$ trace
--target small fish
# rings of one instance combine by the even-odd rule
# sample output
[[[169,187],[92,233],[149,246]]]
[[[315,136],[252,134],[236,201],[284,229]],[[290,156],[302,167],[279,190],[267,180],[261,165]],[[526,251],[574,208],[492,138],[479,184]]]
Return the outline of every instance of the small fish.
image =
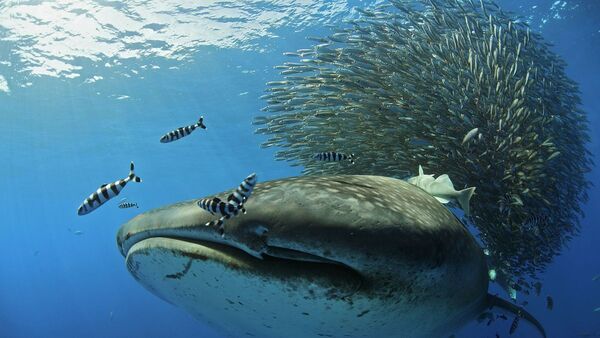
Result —
[[[135,202],[131,202],[121,201],[119,205],[118,204],[118,208],[124,209],[129,208],[136,207],[134,208],[139,208],[137,203]]]
[[[547,309],[552,310],[554,305],[554,304],[553,300],[551,296],[547,296],[546,301],[546,305]]]
[[[470,130],[464,137],[461,144],[464,144],[477,135],[479,131],[478,128],[473,128],[475,129]]]
[[[490,321],[493,321],[494,317],[493,313],[488,311],[487,311],[480,314],[477,319],[477,322],[480,323],[487,319]]]
[[[161,143],[168,143],[179,139],[190,134],[192,132],[199,127],[203,129],[207,129],[203,122],[203,116],[201,116],[198,122],[195,124],[179,128],[168,133],[162,136],[160,140]]]
[[[469,216],[470,211],[469,206],[469,202],[476,188],[474,187],[467,188],[459,191],[455,190],[452,182],[447,174],[441,175],[434,179],[432,174],[425,175],[421,166],[419,164],[419,175],[408,179],[408,182],[422,189],[437,199],[441,203],[445,204],[450,202],[450,200],[456,200],[465,213],[465,216]]]
[[[103,204],[110,199],[118,195],[125,186],[129,181],[142,182],[141,178],[135,175],[134,170],[134,165],[133,160],[130,165],[130,170],[129,175],[125,178],[114,182],[109,184],[105,184],[101,185],[98,189],[87,198],[83,202],[78,209],[78,215],[83,215],[87,214],[91,212]]]
[[[356,155],[352,154],[347,155],[347,154],[330,151],[331,152],[326,152],[318,153],[314,155],[314,158],[320,161],[339,161],[346,160],[350,161],[351,165],[355,163],[355,156]]]
[[[600,312],[600,307],[598,307],[594,309],[593,312]]]
[[[509,334],[512,335],[515,331],[517,328],[519,323],[520,317],[516,316],[513,321],[510,327]]]
[[[73,231],[71,228],[68,228],[68,231],[73,234],[76,235],[82,235],[83,233],[82,231],[78,230]]]
[[[221,215],[221,217],[217,220],[206,223],[205,226],[217,226],[220,234],[224,237],[224,229],[223,225],[225,220],[238,215],[240,211],[245,214],[246,212],[243,206],[244,204],[250,196],[256,183],[256,174],[254,173],[244,179],[244,180],[234,192],[227,197],[227,203],[216,197],[207,199],[202,199],[197,202],[198,206],[212,214]]]
[[[509,286],[508,289],[509,297],[514,300],[518,299],[517,298],[517,290],[514,288]]]
[[[600,280],[600,274],[596,275],[592,278],[592,281],[595,281]]]
[[[551,160],[560,155],[560,152],[558,151],[556,152],[555,152],[549,156],[547,160],[549,160],[547,161]]]
[[[497,274],[495,269],[491,269],[488,272],[489,278],[492,282],[493,281],[496,279]]]
[[[541,292],[542,286],[542,285],[539,281],[533,284],[533,285],[535,289],[536,295],[537,296],[539,296]]]
[[[527,218],[522,224],[523,229],[536,233],[536,230],[539,234],[539,227],[543,227],[546,226],[551,223],[551,221],[547,216],[543,215],[532,215]]]
[[[506,315],[502,314],[496,316],[497,320],[499,318],[505,320],[507,320],[508,319]]]

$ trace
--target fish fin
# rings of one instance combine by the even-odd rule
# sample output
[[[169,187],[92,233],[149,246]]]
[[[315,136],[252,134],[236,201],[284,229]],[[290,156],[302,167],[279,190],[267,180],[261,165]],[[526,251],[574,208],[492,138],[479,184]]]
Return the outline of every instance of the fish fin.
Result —
[[[197,124],[197,126],[203,129],[206,129],[206,127],[203,122],[203,118],[205,117],[201,116],[198,121]]]
[[[102,188],[108,185],[107,183],[103,184],[99,187]]]
[[[452,182],[447,174],[445,174],[438,176],[435,180],[435,182],[441,184],[445,185],[452,190],[454,190],[454,187]]]
[[[419,174],[419,176],[424,176],[424,172],[422,167],[423,166],[419,165],[419,170],[418,168]]]
[[[130,171],[128,176],[130,180],[134,181],[138,183],[142,182],[142,179],[139,177],[135,175],[134,170],[134,162],[132,161],[130,165]]]
[[[546,338],[545,330],[539,321],[524,309],[516,305],[498,297],[490,294],[487,294],[487,302],[490,308],[495,307],[502,309],[511,313],[519,317],[524,319],[531,324],[536,327],[541,334],[543,338]]]
[[[467,217],[470,215],[470,210],[469,203],[472,196],[476,188],[477,187],[471,187],[458,191],[458,193],[457,200],[462,209]]]
[[[450,200],[440,197],[433,195],[431,195],[435,198],[441,203],[444,204],[446,204],[450,202]]]

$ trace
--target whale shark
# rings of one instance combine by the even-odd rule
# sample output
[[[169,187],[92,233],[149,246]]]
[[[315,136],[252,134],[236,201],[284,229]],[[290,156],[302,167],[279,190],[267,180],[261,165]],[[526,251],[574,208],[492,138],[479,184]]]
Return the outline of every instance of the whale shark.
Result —
[[[492,307],[510,312],[534,325],[545,338],[544,327],[524,309],[488,293],[488,269],[483,251],[463,224],[433,197],[421,189],[402,180],[380,176],[338,175],[295,177],[259,183],[255,187],[253,195],[245,204],[246,212],[226,222],[222,236],[215,228],[204,225],[215,217],[196,205],[199,199],[174,204],[142,213],[121,226],[117,234],[117,245],[125,259],[127,270],[146,289],[168,302],[184,309],[198,319],[220,330],[224,335],[238,337],[368,337],[385,336],[408,337],[445,337]],[[215,195],[228,196],[231,191]]]

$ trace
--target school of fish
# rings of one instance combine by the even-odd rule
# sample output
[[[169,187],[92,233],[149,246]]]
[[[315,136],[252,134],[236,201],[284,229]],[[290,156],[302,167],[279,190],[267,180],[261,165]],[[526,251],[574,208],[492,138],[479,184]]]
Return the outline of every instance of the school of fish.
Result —
[[[488,0],[408,1],[391,0],[369,9],[358,9],[359,17],[347,21],[345,26],[332,28],[330,36],[307,38],[313,42],[311,47],[284,53],[291,60],[275,67],[281,72],[281,78],[267,83],[264,113],[254,118],[256,132],[269,137],[262,147],[277,147],[276,158],[303,168],[303,174],[371,174],[402,178],[416,176],[415,169],[420,165],[428,172],[447,174],[458,188],[477,187],[467,221],[478,229],[482,241],[490,253],[490,264],[498,275],[497,282],[517,298],[517,291],[532,292],[530,280],[535,279],[578,231],[589,184],[585,177],[592,165],[590,154],[585,147],[589,140],[587,116],[581,109],[577,84],[565,75],[565,62],[549,50],[549,44],[520,19]],[[361,158],[353,165],[320,162],[313,154],[323,152],[323,145],[342,153],[355,154]]]

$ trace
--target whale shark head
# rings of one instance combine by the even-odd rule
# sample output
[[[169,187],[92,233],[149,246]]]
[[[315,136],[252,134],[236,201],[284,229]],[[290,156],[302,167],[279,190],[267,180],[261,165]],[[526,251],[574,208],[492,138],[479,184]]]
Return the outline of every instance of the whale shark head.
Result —
[[[135,279],[154,294],[234,336],[286,337],[327,336],[392,336],[428,337],[445,335],[475,317],[487,304],[488,275],[484,255],[474,239],[454,215],[424,191],[403,181],[385,177],[341,175],[337,176],[292,178],[257,184],[252,196],[245,205],[247,212],[227,221],[223,238],[215,229],[204,225],[217,217],[198,207],[195,200],[179,203],[140,214],[122,226],[117,235],[117,242],[129,270]]]

